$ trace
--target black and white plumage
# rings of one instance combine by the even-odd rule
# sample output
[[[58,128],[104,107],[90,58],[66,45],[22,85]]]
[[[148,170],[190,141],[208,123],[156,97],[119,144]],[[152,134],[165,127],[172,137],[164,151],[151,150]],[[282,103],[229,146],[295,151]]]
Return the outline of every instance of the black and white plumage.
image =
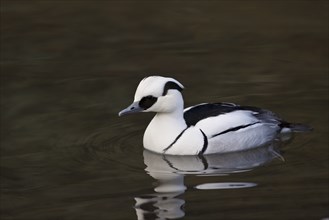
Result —
[[[119,113],[119,116],[131,113],[142,112],[155,112],[157,113],[148,126],[144,134],[143,143],[145,148],[151,151],[159,153],[177,155],[190,155],[220,153],[244,150],[259,146],[274,140],[281,132],[299,132],[311,130],[308,126],[300,124],[293,124],[282,120],[271,111],[255,107],[245,106],[241,106],[230,103],[205,103],[197,105],[184,109],[184,103],[182,95],[183,85],[173,78],[157,76],[151,76],[143,79],[139,84],[135,94],[134,101],[130,106]]]

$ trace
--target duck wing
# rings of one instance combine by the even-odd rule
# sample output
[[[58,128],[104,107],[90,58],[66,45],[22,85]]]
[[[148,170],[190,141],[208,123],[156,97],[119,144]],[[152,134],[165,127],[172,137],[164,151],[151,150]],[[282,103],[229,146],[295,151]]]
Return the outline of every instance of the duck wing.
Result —
[[[313,130],[310,126],[302,124],[296,123],[290,123],[282,119],[276,114],[269,110],[251,106],[242,106],[231,103],[221,102],[223,103],[204,103],[186,108],[184,111],[184,118],[187,126],[194,126],[198,123],[206,119],[231,113],[238,111],[244,111],[247,117],[239,122],[235,122],[229,123],[230,125],[227,129],[234,129],[255,123],[256,122],[277,125],[281,128],[289,128],[295,132],[305,132]]]
[[[197,124],[199,122],[210,117],[215,117],[223,114],[232,113],[236,111],[242,110],[245,111],[252,113],[254,116],[260,120],[272,120],[270,121],[276,120],[274,121],[281,120],[275,114],[270,111],[263,109],[255,107],[247,106],[242,106],[231,103],[227,103],[223,102],[224,103],[205,103],[193,106],[185,109],[184,112],[184,118],[188,126],[193,126]]]
[[[271,112],[266,110],[255,107],[243,106],[236,105],[232,103],[206,103],[194,106],[193,106],[184,110],[184,118],[187,126],[194,126],[200,129],[205,135],[208,139],[217,137],[221,138],[224,134],[233,134],[239,131],[245,131],[246,135],[240,136],[238,137],[246,137],[250,136],[247,131],[253,132],[255,127],[263,126],[261,125],[270,123],[272,125],[269,133],[273,134],[277,132],[280,128],[278,125],[280,124],[277,117]]]

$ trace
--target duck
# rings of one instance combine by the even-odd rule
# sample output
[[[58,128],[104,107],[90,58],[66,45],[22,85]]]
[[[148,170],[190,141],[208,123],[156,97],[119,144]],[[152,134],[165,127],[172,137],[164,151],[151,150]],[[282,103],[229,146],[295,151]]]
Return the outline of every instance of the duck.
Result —
[[[141,80],[137,87],[134,97],[133,103],[126,108],[119,112],[118,116],[141,112],[154,112],[156,113],[144,132],[143,141],[144,148],[155,153],[173,155],[201,155],[233,152],[246,150],[261,146],[274,140],[278,139],[280,134],[289,134],[295,132],[304,132],[312,130],[308,125],[296,123],[290,123],[282,119],[270,110],[264,109],[258,107],[238,105],[233,103],[224,102],[212,103],[203,103],[188,107],[184,109],[184,102],[182,93],[184,86],[174,78],[161,76],[148,76]]]

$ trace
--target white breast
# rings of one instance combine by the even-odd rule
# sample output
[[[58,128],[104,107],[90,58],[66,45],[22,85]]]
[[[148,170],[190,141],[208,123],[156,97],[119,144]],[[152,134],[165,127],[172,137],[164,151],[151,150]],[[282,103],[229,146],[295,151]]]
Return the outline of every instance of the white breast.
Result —
[[[196,155],[201,151],[204,144],[204,140],[203,136],[201,132],[197,127],[192,126],[187,129],[184,132],[178,140],[165,152],[166,154],[177,155]]]
[[[185,121],[181,118],[172,117],[172,115],[168,114],[157,114],[152,120],[145,131],[143,141],[144,148],[155,152],[162,153],[164,149],[168,147],[176,138],[186,127]]]

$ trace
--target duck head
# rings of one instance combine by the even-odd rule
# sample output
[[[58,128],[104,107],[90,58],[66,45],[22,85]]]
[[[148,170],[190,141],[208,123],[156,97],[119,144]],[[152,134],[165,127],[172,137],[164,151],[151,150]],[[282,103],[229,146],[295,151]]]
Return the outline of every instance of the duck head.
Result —
[[[126,108],[119,112],[119,116],[133,113],[142,112],[170,113],[179,110],[183,111],[183,100],[181,92],[184,87],[181,83],[176,80],[172,78],[159,76],[151,76],[143,79],[139,84],[135,93],[134,100],[132,104]]]

